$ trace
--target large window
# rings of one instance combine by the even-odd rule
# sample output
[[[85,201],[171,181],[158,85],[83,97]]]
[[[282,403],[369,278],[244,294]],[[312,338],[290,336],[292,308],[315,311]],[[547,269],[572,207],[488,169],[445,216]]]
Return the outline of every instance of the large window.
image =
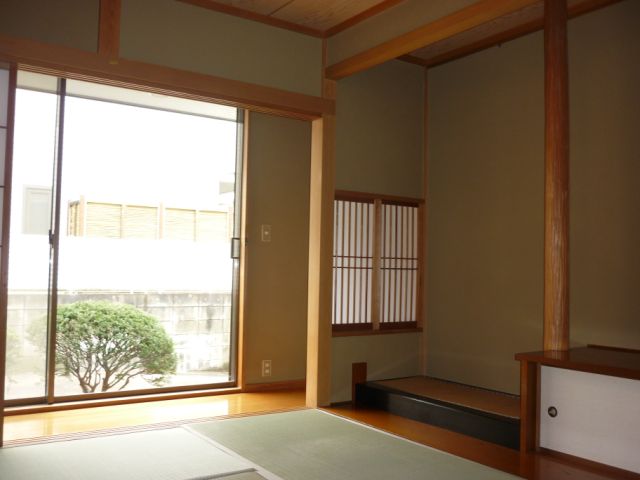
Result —
[[[421,200],[393,198],[350,192],[337,192],[334,204],[333,316],[332,321],[334,331],[375,331],[389,329],[414,328],[418,326],[421,304],[421,243],[422,239]]]
[[[236,178],[240,172],[242,121],[235,108],[114,87],[20,72],[16,104],[9,265],[8,333],[11,347],[7,353],[6,398],[19,403],[48,399],[97,396],[233,385],[235,381],[235,326],[236,284],[239,259],[230,257],[231,244],[239,229],[239,198]]]

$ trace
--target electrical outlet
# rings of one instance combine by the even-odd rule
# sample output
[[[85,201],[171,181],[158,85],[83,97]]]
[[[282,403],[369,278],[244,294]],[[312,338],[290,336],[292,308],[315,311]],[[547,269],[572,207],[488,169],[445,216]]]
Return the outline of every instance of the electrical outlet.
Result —
[[[267,377],[271,376],[272,370],[272,365],[271,360],[263,360],[262,363],[262,375],[263,377]]]
[[[264,242],[271,242],[272,235],[271,234],[271,225],[267,224],[262,224],[261,227],[261,241]]]

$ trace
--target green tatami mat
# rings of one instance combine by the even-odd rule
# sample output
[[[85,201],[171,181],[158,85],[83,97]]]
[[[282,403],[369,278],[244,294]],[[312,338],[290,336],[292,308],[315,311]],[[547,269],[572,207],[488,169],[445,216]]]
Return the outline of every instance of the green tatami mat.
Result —
[[[225,453],[210,442],[181,428],[174,428],[77,440],[0,449],[0,480],[197,480],[220,478],[231,474],[254,471],[253,466],[249,463]],[[249,476],[243,478],[262,478]]]
[[[216,421],[190,425],[186,427],[207,437],[254,463],[286,480],[316,480],[339,479],[360,480],[390,479],[477,480],[512,480],[518,478],[503,472],[351,422],[317,410],[303,410],[290,412]]]

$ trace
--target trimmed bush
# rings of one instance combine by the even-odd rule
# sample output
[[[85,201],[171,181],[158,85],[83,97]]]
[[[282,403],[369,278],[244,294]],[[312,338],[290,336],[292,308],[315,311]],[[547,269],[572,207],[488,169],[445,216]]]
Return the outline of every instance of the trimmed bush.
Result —
[[[164,384],[168,375],[175,373],[177,361],[172,340],[156,318],[130,305],[100,301],[83,301],[57,307],[57,331],[56,358],[59,368],[63,374],[72,376],[77,380],[84,393],[124,389],[134,377],[141,376],[151,383],[157,386]]]

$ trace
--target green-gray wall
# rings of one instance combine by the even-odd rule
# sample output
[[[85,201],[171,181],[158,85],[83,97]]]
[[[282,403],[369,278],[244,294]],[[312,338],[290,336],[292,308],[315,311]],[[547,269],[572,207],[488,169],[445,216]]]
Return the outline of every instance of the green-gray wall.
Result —
[[[88,51],[97,51],[98,40],[99,0],[1,0],[0,5],[0,33],[40,41],[46,43],[57,44]]]
[[[543,167],[544,163],[543,36],[537,33],[430,70],[429,75],[429,223],[427,319],[427,366],[429,375],[508,392],[518,391],[519,369],[512,356],[517,352],[542,348],[543,255]],[[640,284],[640,209],[640,146],[636,132],[640,117],[640,63],[639,2],[629,0],[570,21],[571,133],[571,225],[570,234],[571,336],[573,344],[597,343],[640,348],[639,297],[634,287]]]
[[[640,1],[628,0],[601,11],[578,18],[570,23],[571,155],[570,212],[570,285],[571,339],[574,344],[607,344],[640,349],[640,164],[640,27]]]
[[[423,183],[422,170],[423,144],[423,112],[424,68],[395,60],[361,73],[354,75],[338,82],[337,96],[336,169],[336,188],[341,189],[418,198],[422,197]]]
[[[322,43],[320,39],[194,6],[173,0],[122,0],[121,51],[122,57],[258,84],[311,95],[320,95],[321,75]]]

